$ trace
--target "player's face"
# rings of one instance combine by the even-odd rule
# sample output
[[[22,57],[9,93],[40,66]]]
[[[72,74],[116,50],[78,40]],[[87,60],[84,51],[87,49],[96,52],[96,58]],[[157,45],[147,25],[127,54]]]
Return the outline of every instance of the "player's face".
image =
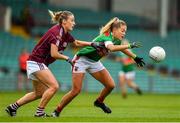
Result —
[[[114,30],[113,34],[115,38],[119,39],[120,40],[124,39],[125,35],[126,35],[127,27],[126,25],[121,25],[121,27]]]
[[[69,15],[71,16],[68,16],[67,20],[65,20],[63,24],[64,24],[64,28],[68,31],[72,31],[75,25],[75,20],[74,15]]]

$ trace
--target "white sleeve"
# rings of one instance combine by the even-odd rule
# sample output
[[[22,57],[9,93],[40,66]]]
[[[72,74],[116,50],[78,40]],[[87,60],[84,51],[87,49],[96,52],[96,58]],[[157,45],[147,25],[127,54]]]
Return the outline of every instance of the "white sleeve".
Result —
[[[105,48],[106,46],[106,49],[109,44],[113,44],[113,42],[111,41],[105,41]]]

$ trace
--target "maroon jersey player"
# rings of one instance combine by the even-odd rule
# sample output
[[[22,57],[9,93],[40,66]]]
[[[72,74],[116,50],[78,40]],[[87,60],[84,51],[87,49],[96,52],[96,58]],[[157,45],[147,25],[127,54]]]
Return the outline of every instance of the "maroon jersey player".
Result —
[[[41,63],[43,63],[48,66],[50,64],[56,60],[56,58],[52,57],[51,54],[50,49],[51,51],[51,44],[56,46],[58,49],[58,51],[62,53],[65,49],[69,43],[71,43],[75,42],[75,40],[71,35],[69,32],[65,32],[64,28],[60,25],[57,24],[48,30],[46,34],[41,38],[39,42],[35,47],[32,52],[32,53],[29,58],[29,61],[35,61]]]
[[[67,11],[63,11],[55,12],[49,11],[49,13],[51,17],[53,22],[57,24],[50,28],[42,37],[39,42],[35,47],[32,52],[27,62],[27,74],[28,78],[32,80],[34,89],[32,92],[28,93],[19,99],[14,103],[9,105],[6,109],[6,112],[11,116],[16,116],[17,109],[21,106],[37,99],[41,99],[39,104],[38,105],[35,115],[37,117],[44,117],[48,116],[44,111],[45,108],[48,103],[53,96],[55,94],[59,87],[58,83],[56,79],[52,73],[48,68],[48,65],[52,63],[57,59],[61,60],[65,60],[71,64],[74,64],[68,56],[62,54],[62,53],[65,49],[69,43],[73,43],[77,46],[90,46],[90,45],[96,48],[98,47],[98,44],[82,41],[76,40],[71,36],[70,31],[72,31],[74,26],[75,26],[75,21],[74,16],[71,12]]]

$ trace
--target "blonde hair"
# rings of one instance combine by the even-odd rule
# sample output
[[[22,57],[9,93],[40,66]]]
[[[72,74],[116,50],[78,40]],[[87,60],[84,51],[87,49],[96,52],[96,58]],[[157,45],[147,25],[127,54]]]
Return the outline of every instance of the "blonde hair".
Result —
[[[52,23],[60,23],[61,24],[63,20],[67,20],[69,18],[67,17],[74,14],[69,11],[62,11],[54,12],[50,10],[48,10],[49,14],[50,14]]]
[[[100,29],[100,34],[103,34],[107,32],[111,32],[113,28],[118,28],[122,26],[120,25],[126,25],[126,22],[122,20],[119,20],[119,18],[115,17],[114,18],[110,20],[107,24]]]

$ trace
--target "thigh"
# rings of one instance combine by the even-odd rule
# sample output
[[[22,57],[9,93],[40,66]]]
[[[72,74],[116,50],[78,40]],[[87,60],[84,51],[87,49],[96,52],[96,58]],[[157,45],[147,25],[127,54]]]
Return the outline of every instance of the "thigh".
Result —
[[[114,80],[112,78],[110,74],[107,70],[108,69],[103,69],[103,70],[93,73],[90,74],[95,78],[95,79],[99,81],[105,86],[109,86],[114,85]]]
[[[81,89],[82,88],[82,84],[84,77],[85,73],[73,73],[72,76],[72,86],[73,84],[72,88],[76,90],[77,89]]]
[[[48,87],[55,85],[59,86],[58,85],[58,83],[56,79],[52,73],[49,69],[44,69],[46,70],[41,70],[34,73],[32,74],[37,78],[39,78],[37,79]]]

